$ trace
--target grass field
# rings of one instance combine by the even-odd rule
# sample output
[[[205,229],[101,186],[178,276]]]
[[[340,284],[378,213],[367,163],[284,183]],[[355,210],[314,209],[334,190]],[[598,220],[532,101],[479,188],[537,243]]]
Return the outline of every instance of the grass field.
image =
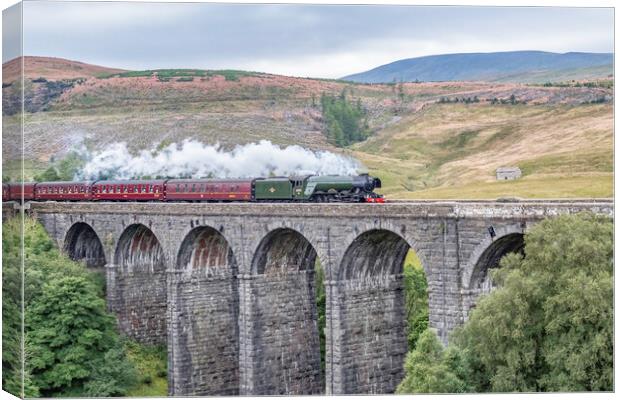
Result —
[[[613,119],[610,105],[549,106],[506,105],[496,106],[484,105],[436,104],[415,115],[409,116],[364,142],[353,146],[353,154],[368,167],[370,173],[381,177],[383,184],[382,192],[389,198],[407,199],[454,198],[484,199],[502,197],[542,198],[581,197],[609,197],[613,195]],[[495,169],[503,166],[519,166],[523,173],[523,178],[513,182],[496,182]]]
[[[400,199],[482,199],[517,198],[525,199],[532,198],[613,198],[613,174],[590,174],[567,176],[554,175],[527,177],[514,181],[484,182],[470,182],[464,185],[439,187],[413,192],[400,192],[394,193],[389,197]]]

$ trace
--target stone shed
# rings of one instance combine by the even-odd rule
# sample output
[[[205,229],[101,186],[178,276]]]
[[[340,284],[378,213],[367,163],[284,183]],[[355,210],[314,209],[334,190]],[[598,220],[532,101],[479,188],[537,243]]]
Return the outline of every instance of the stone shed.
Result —
[[[523,175],[519,167],[501,167],[496,169],[496,179],[499,180],[514,180],[519,178]]]

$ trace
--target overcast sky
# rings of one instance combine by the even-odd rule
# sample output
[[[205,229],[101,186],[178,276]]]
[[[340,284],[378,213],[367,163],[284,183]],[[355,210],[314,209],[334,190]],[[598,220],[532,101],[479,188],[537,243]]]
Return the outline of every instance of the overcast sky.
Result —
[[[613,10],[609,8],[525,8],[386,6],[266,5],[203,4],[197,3],[82,3],[26,1],[24,5],[24,54],[59,57],[107,66],[130,69],[183,68],[221,69],[226,68],[268,72],[288,75],[333,78],[367,70],[396,60],[433,54],[521,50],[613,52]],[[3,62],[19,55],[18,47],[5,46]],[[11,26],[5,17],[4,24],[5,39]]]

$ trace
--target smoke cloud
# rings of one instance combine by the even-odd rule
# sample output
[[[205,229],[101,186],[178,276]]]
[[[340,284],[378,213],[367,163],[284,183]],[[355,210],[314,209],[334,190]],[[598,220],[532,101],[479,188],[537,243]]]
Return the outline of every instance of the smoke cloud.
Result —
[[[215,178],[237,178],[281,176],[313,174],[318,175],[355,175],[366,170],[357,159],[325,151],[314,152],[296,145],[280,147],[265,140],[259,142],[236,146],[233,150],[227,151],[216,145],[207,145],[193,139],[186,139],[180,144],[173,143],[160,149],[157,146],[150,150],[143,150],[136,154],[132,154],[125,143],[116,143],[102,151],[85,154],[86,164],[76,176],[77,180],[114,179],[136,179],[144,177]]]

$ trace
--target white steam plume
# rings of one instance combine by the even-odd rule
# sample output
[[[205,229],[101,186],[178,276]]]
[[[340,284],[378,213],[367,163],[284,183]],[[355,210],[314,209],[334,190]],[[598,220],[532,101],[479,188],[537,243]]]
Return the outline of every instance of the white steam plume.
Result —
[[[308,174],[325,175],[355,175],[365,169],[358,160],[326,151],[314,152],[296,145],[282,148],[265,140],[259,142],[236,146],[232,151],[226,151],[218,145],[207,145],[191,139],[186,139],[179,145],[173,143],[160,150],[143,150],[136,154],[131,154],[125,143],[116,143],[101,151],[85,155],[86,163],[81,171],[76,175],[76,179],[128,179],[144,177],[223,178],[237,178],[300,175]]]

